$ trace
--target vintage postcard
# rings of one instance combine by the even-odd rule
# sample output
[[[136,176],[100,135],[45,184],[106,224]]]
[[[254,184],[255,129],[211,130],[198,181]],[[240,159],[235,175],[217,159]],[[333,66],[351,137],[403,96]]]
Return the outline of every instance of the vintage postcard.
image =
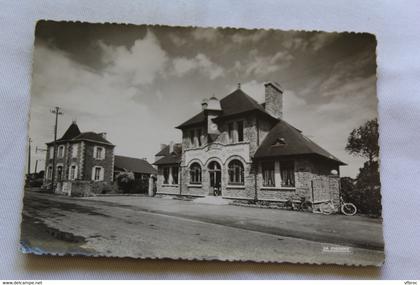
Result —
[[[384,244],[382,232],[376,85],[376,40],[374,35],[363,33],[329,33],[318,31],[290,31],[255,29],[212,28],[41,21],[36,24],[34,51],[27,164],[21,234],[22,252],[37,254],[234,261],[275,262],[380,266],[384,261]]]

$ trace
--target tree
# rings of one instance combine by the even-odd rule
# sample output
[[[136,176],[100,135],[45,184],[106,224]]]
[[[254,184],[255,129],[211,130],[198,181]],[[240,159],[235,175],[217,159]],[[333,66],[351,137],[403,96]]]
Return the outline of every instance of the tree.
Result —
[[[352,202],[356,203],[361,212],[378,216],[381,212],[381,206],[380,202],[381,198],[380,193],[379,164],[378,160],[379,154],[379,149],[378,140],[379,136],[377,119],[373,119],[368,121],[363,125],[353,130],[350,134],[345,149],[352,155],[363,157],[367,159],[362,168],[359,169],[359,173],[355,180],[354,187],[351,187],[349,181],[342,181],[342,186],[347,186],[343,188]]]
[[[377,119],[375,119],[368,121],[363,125],[353,130],[350,134],[345,149],[351,154],[367,158],[370,165],[378,158],[379,154],[379,147],[378,142],[379,136]]]

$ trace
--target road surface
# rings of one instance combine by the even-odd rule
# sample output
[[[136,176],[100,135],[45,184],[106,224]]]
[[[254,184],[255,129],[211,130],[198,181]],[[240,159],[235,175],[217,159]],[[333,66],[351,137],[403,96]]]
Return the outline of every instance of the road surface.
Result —
[[[318,234],[313,238],[306,238],[310,232],[312,214],[292,212],[298,220],[308,220],[301,238],[297,238],[299,231],[287,230],[292,227],[287,221],[282,228],[282,215],[290,219],[290,213],[286,211],[262,209],[254,209],[232,206],[199,205],[190,201],[182,201],[143,197],[100,197],[93,199],[76,198],[29,192],[25,192],[21,242],[24,251],[39,254],[49,253],[54,254],[80,254],[87,255],[144,258],[171,258],[217,260],[244,260],[278,262],[282,261],[293,262],[326,263],[370,265],[379,265],[383,262],[384,254],[374,241],[363,248],[359,246],[351,246],[355,242],[343,239],[335,242],[340,234],[330,230],[324,231],[326,242],[322,242],[322,235]],[[260,221],[260,215],[277,215],[279,226],[273,227],[267,219],[265,224]],[[249,213],[253,214],[254,220],[240,214]],[[361,224],[369,221],[362,218]]]

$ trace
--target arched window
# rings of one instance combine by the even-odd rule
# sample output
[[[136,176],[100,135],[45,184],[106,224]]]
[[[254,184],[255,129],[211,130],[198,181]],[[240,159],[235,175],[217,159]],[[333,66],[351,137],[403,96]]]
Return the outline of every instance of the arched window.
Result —
[[[233,160],[228,164],[229,180],[229,184],[234,185],[244,185],[244,168],[242,163],[238,160]]]
[[[199,164],[195,162],[190,167],[190,184],[201,184],[202,180],[201,167]]]

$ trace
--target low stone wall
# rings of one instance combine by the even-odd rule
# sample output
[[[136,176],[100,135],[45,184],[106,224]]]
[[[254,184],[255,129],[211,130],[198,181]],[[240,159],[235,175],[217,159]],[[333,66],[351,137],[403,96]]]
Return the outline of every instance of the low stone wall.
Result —
[[[81,197],[85,197],[94,196],[97,194],[118,193],[118,187],[116,183],[108,182],[99,182],[89,181],[77,180],[75,181],[68,181],[58,182],[56,186],[55,193],[64,195]]]
[[[201,185],[202,186],[196,185],[187,185],[182,189],[181,194],[181,195],[194,196],[207,196],[209,192],[209,190],[205,188]]]
[[[254,195],[248,191],[247,190],[245,186],[241,187],[242,186],[231,186],[227,185],[225,189],[222,189],[222,195],[224,198],[233,199],[246,199],[250,200],[254,199]],[[250,189],[252,190],[256,191],[254,189]]]
[[[164,194],[175,195],[179,195],[180,191],[179,190],[179,186],[177,185],[161,185],[157,187],[157,193],[155,194]]]
[[[87,197],[92,196],[92,194],[91,189],[92,189],[90,181],[74,181],[76,182],[71,182],[71,196],[83,197]]]
[[[258,200],[265,201],[273,201],[284,202],[291,198],[292,196],[296,195],[296,190],[294,189],[290,189],[284,188],[286,189],[278,188],[272,188],[274,189],[266,188],[261,188],[258,193]]]

